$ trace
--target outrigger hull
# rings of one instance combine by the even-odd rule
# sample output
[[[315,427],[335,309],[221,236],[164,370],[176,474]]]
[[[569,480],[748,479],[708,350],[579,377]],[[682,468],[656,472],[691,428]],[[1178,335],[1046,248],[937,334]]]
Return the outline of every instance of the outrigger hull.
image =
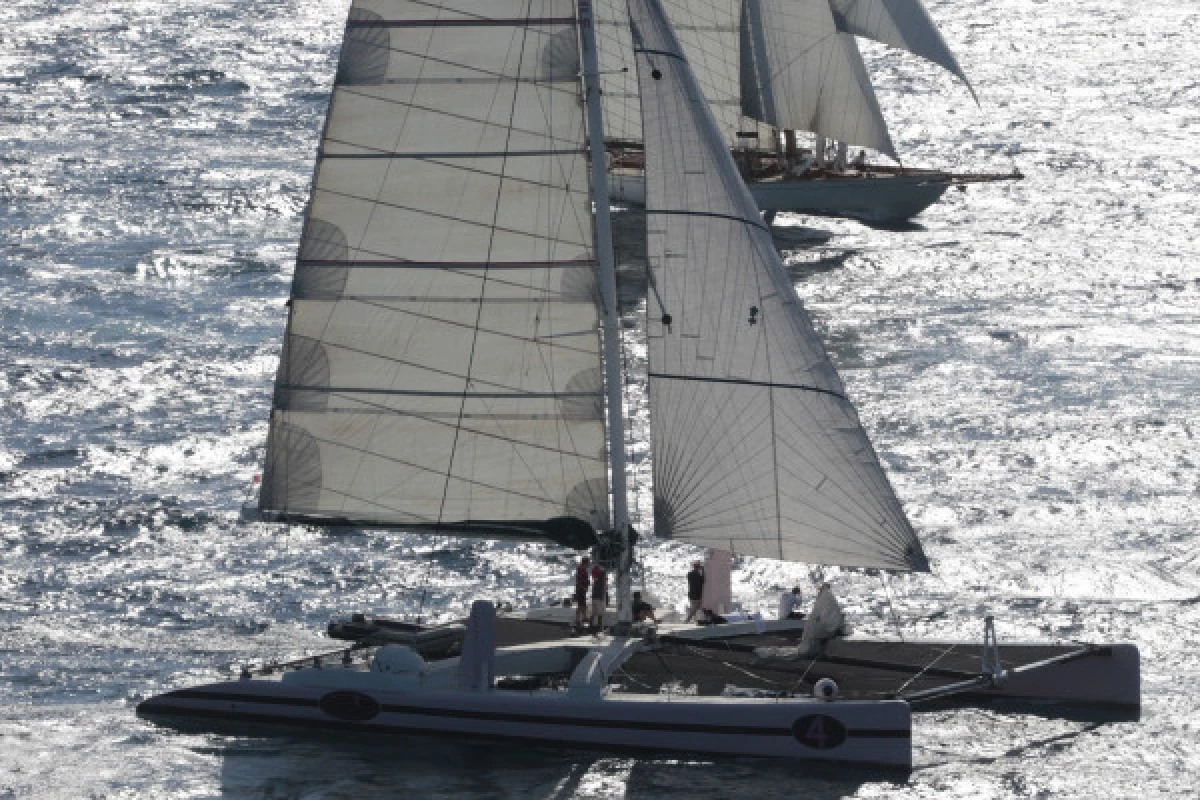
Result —
[[[273,725],[299,729],[334,730],[376,735],[415,734],[509,742],[532,742],[550,746],[672,752],[713,755],[774,757],[806,761],[833,762],[902,770],[911,769],[911,719],[908,705],[901,701],[823,701],[808,699],[704,698],[657,695],[618,695],[579,700],[563,692],[469,691],[392,691],[378,685],[383,675],[328,668],[302,680],[319,680],[319,685],[260,679],[239,680],[168,692],[140,703],[138,715],[171,724],[212,723],[216,727]]]

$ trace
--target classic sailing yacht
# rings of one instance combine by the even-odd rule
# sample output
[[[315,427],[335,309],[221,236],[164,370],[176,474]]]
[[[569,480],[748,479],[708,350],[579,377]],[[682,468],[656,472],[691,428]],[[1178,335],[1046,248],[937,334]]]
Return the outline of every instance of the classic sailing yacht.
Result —
[[[758,207],[765,212],[794,211],[852,216],[871,222],[892,222],[912,217],[938,200],[950,186],[1020,178],[1019,173],[955,173],[876,164],[852,166],[847,159],[850,144],[899,160],[855,38],[868,38],[922,57],[956,75],[975,96],[959,64],[919,0],[663,0],[669,19],[678,27],[684,51],[694,63],[699,57],[698,79],[736,156]],[[638,140],[629,109],[637,103],[618,67],[625,58],[619,33],[623,2],[611,0],[606,14],[611,32],[601,38],[601,57],[606,66],[606,116],[620,121],[613,195],[617,201],[640,204],[645,196],[636,145],[624,144],[621,137]],[[799,148],[797,132],[807,132],[814,139],[808,148]]]
[[[1061,648],[1000,657],[994,644],[978,659],[930,669],[931,649],[915,649],[902,664],[888,643],[866,643],[884,677],[831,679],[830,667],[862,670],[868,658],[829,651],[797,620],[702,626],[637,626],[631,616],[631,533],[626,502],[618,323],[594,18],[590,0],[447,0],[354,0],[300,246],[271,419],[260,506],[265,518],[295,524],[361,526],[468,536],[543,539],[604,554],[617,570],[618,621],[608,634],[579,637],[544,613],[498,616],[491,602],[477,601],[466,624],[432,628],[397,625],[329,655],[242,672],[241,679],[166,692],[139,705],[143,716],[387,733],[430,733],[543,743],[827,760],[905,769],[911,765],[910,701],[968,693],[1137,704],[1136,650]],[[630,0],[647,157],[647,243],[654,287],[648,323],[657,534],[773,558],[898,570],[928,570],[924,555],[775,251],[658,0]],[[755,684],[755,663],[773,660],[769,692]],[[807,663],[759,646],[797,644]],[[683,696],[670,688],[681,681],[698,687]]]

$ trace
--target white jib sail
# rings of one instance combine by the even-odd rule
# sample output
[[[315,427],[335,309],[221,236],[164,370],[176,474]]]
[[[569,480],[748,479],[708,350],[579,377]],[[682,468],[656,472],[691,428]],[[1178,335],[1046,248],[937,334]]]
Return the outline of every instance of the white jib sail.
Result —
[[[895,151],[866,69],[853,36],[837,31],[827,0],[745,0],[742,33],[742,72],[741,87],[744,113],[780,128],[811,131],[825,137],[873,149],[895,158]]]
[[[896,48],[905,50],[939,65],[963,81],[974,98],[975,93],[958,62],[920,0],[828,0],[838,31],[871,39]]]
[[[598,529],[608,525],[603,388],[586,141],[579,75],[577,27],[573,0],[491,0],[487,3],[355,0],[350,13],[298,259],[270,427],[261,507],[283,519],[401,527],[432,526],[487,535],[537,533],[519,523],[572,516]]]
[[[781,263],[768,230],[739,176],[657,0],[630,0],[645,128],[647,191],[647,236],[651,283],[648,305],[649,378],[657,535],[750,555],[816,563],[907,570],[927,569],[927,561],[815,331]]]

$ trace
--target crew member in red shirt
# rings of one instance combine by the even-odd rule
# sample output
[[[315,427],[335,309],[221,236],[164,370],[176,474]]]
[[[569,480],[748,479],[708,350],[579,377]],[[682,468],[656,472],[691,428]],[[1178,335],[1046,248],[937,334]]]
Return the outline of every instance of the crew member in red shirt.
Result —
[[[574,603],[576,608],[575,619],[575,626],[581,628],[586,625],[588,613],[588,591],[590,583],[590,568],[591,564],[589,556],[584,556],[576,567],[575,574],[575,582]]]
[[[592,601],[590,622],[593,629],[598,631],[603,629],[603,619],[608,600],[607,589],[607,572],[598,563],[591,571],[591,589]]]

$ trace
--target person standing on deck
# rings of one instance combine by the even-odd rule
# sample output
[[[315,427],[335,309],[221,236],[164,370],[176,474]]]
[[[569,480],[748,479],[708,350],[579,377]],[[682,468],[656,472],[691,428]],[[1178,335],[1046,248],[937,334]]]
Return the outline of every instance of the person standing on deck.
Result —
[[[698,561],[693,563],[693,569],[687,574],[689,607],[686,621],[690,622],[699,613],[702,601],[705,578],[703,564]]]
[[[598,631],[603,629],[604,615],[608,601],[607,590],[607,573],[601,565],[597,564],[591,571],[591,587],[592,601],[590,625]]]
[[[590,557],[584,556],[576,567],[575,574],[575,580],[574,603],[576,608],[575,619],[575,626],[580,629],[586,624],[588,612],[588,591],[590,583]]]

